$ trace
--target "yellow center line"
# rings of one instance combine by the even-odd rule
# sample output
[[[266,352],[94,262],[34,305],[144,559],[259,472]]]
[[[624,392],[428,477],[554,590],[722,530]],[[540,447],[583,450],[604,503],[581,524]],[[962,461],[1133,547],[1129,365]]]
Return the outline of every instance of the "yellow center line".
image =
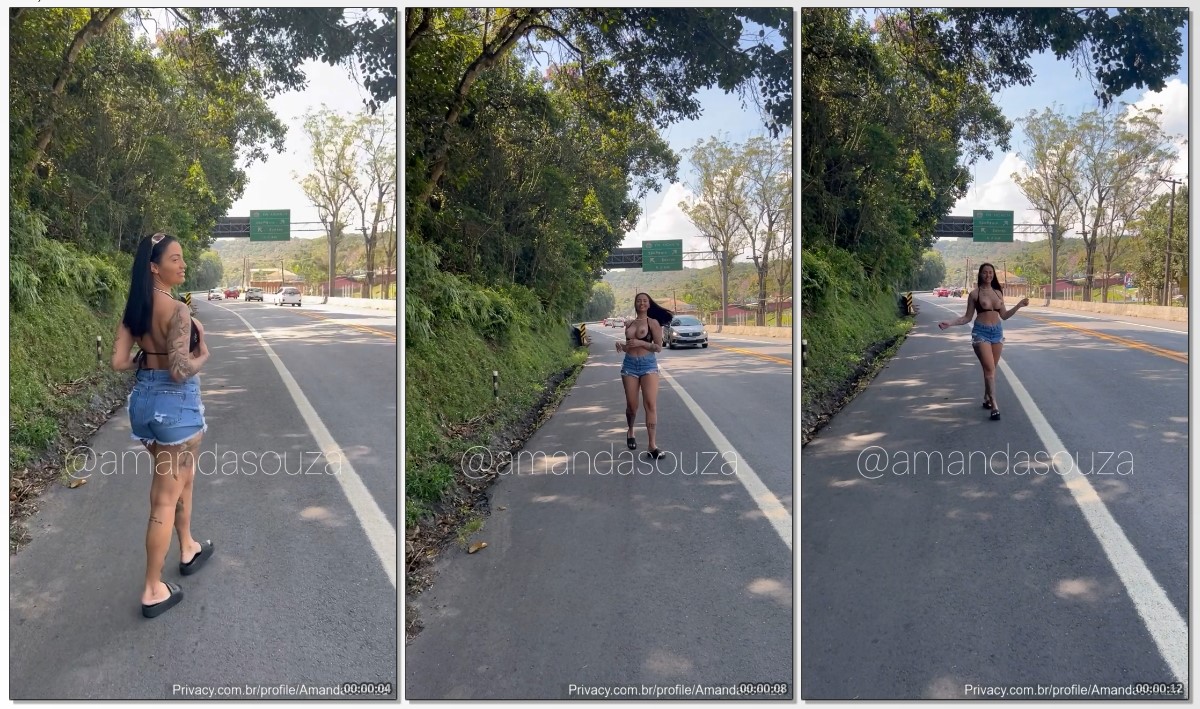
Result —
[[[370,327],[339,321],[332,318],[309,311],[301,311],[301,314],[316,319],[324,320],[335,323],[341,326],[352,328],[365,332],[383,336],[396,341],[397,335],[394,333]]]
[[[1188,354],[1157,347],[1133,340],[1060,321],[1056,321],[1034,315],[1028,314],[1024,316],[1052,325],[1070,329],[1092,336],[1168,358],[1186,364],[1188,363]]]
[[[718,348],[758,358],[776,363],[784,364],[790,366],[793,364],[792,360],[777,357],[760,353],[750,350],[726,346],[713,343],[712,346]]]

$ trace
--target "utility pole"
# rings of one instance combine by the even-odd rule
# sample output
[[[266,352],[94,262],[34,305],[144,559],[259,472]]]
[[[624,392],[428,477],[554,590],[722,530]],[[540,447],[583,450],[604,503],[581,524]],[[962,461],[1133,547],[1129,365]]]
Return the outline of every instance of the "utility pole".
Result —
[[[1164,283],[1163,292],[1163,306],[1170,306],[1170,272],[1171,250],[1173,231],[1173,216],[1175,192],[1177,184],[1182,184],[1182,181],[1171,178],[1155,178],[1159,181],[1168,182],[1172,184],[1169,218],[1168,232],[1165,251]]]

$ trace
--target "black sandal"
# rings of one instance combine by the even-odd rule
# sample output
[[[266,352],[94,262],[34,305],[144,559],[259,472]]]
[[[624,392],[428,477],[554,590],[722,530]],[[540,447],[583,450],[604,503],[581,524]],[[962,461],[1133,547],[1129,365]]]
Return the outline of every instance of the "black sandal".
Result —
[[[658,459],[663,457],[664,453],[661,449],[655,448],[646,452],[653,459]]]
[[[999,421],[1001,417],[1000,418],[1000,413],[998,409],[993,409],[990,415],[990,419],[994,421]]]
[[[636,443],[636,439],[633,437],[627,437],[627,447],[631,450],[636,450],[637,446]]]
[[[214,550],[214,545],[211,540],[207,540],[201,543],[201,549],[189,562],[185,563],[181,562],[179,566],[181,575],[190,575],[198,571],[213,554]]]
[[[986,397],[982,404],[982,408],[989,409],[991,408],[991,399]]]
[[[170,582],[164,582],[168,588],[170,593],[169,597],[158,603],[149,605],[142,604],[142,613],[145,618],[152,618],[156,617],[177,604],[183,599],[183,591],[179,586]]]

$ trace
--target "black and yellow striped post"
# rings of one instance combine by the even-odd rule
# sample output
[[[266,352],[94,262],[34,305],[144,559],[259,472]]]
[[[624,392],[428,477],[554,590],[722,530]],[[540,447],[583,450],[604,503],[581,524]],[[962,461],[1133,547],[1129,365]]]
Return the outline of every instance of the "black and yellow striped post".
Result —
[[[187,292],[183,294],[182,299],[184,303],[190,306],[192,298],[191,297],[191,292]]]
[[[905,294],[905,302],[906,314],[909,316],[914,316],[917,312],[914,304],[912,291]]]
[[[585,345],[590,345],[586,329],[586,323],[581,322],[579,327],[581,344]]]

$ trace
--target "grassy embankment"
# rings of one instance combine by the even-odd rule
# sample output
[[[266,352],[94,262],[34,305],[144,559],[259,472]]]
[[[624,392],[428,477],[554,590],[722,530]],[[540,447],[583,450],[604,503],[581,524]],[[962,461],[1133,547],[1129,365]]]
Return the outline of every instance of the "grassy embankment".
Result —
[[[889,358],[912,326],[912,319],[899,317],[897,294],[890,289],[883,290],[865,278],[849,254],[804,251],[802,263],[802,310],[800,339],[807,341],[808,351],[801,381],[802,432],[805,439],[814,427],[835,413],[856,394],[862,381],[872,376],[880,364]]]
[[[125,397],[131,384],[129,374],[113,372],[109,367],[114,335],[127,292],[128,256],[103,257],[82,252],[70,245],[46,238],[43,220],[16,206],[10,214],[10,338],[9,351],[10,459],[10,550],[25,537],[19,522],[33,511],[38,492],[61,477],[64,452],[84,441]],[[100,358],[97,357],[96,336],[101,336]]]
[[[488,289],[437,270],[436,257],[425,247],[410,243],[407,247],[405,398],[406,429],[404,470],[405,480],[405,524],[408,529],[428,515],[445,512],[447,521],[462,522],[448,505],[462,502],[461,490],[483,481],[464,474],[463,454],[474,446],[486,446],[490,452],[478,458],[496,461],[537,424],[540,410],[572,383],[586,357],[586,350],[573,346],[567,321],[545,315],[535,297],[525,288]],[[499,400],[494,399],[492,370],[499,371]]]

